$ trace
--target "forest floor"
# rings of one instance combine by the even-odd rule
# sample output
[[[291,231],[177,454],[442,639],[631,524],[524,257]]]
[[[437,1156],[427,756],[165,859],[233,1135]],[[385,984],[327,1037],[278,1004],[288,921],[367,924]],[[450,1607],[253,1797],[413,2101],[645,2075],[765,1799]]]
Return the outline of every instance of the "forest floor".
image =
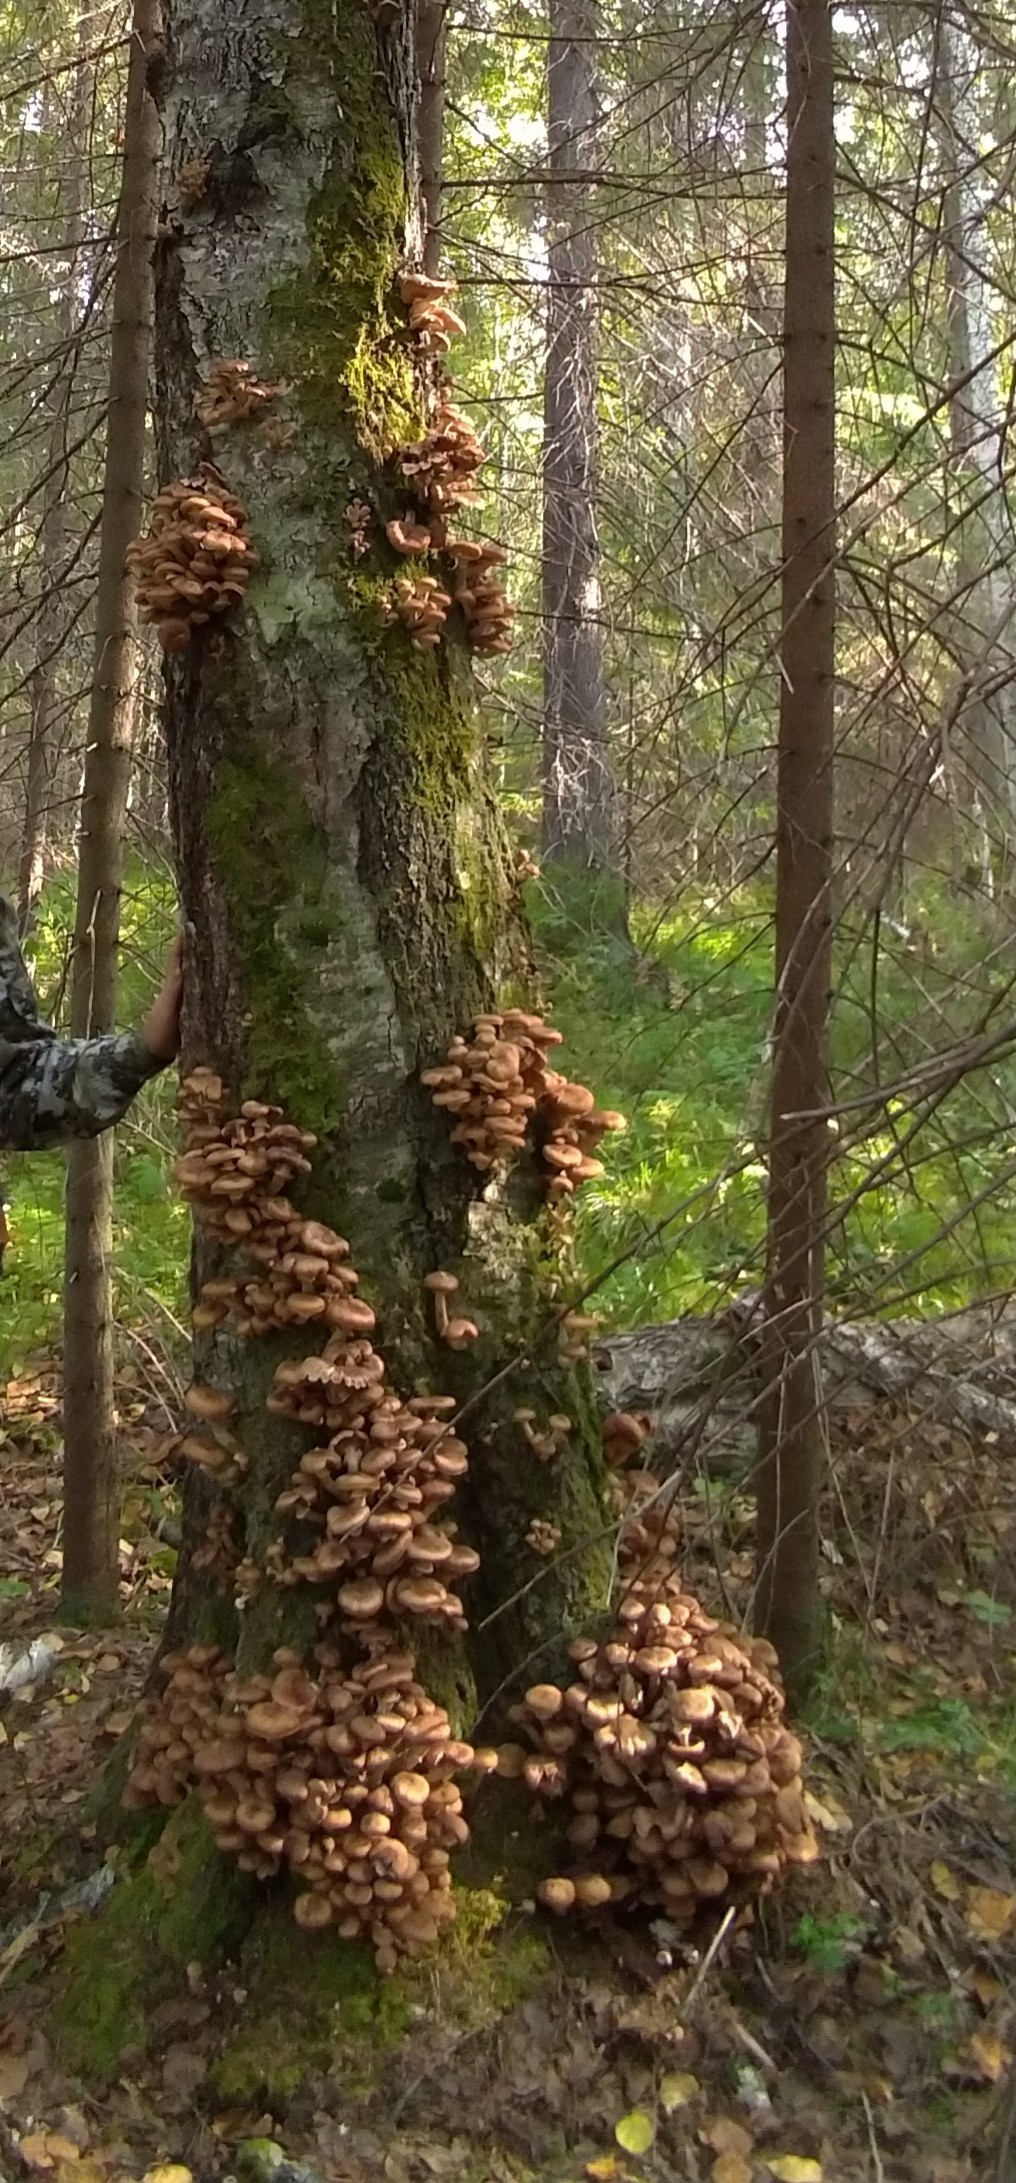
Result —
[[[141,1380],[122,1388],[121,1422],[133,1457],[122,1539],[123,1621],[111,1635],[66,1631],[50,1669],[0,1703],[0,2176],[110,2183],[178,2164],[160,2183],[265,2172],[247,2141],[271,2139],[330,2183],[583,2183],[1011,2183],[1016,2174],[1011,2093],[1016,2014],[1016,1472],[988,1447],[880,1404],[841,1422],[824,1542],[835,1657],[809,1717],[809,1782],[823,1857],[745,1921],[685,1941],[664,1924],[605,1924],[580,1940],[524,1903],[508,1907],[502,1932],[455,1944],[419,1974],[395,2044],[358,2077],[336,2022],[336,2062],[293,2098],[232,2105],[210,2076],[228,2024],[243,2019],[241,1973],[189,1967],[187,1989],[152,2020],[153,2051],[122,2054],[118,2079],[100,2091],[62,2074],[46,2032],[64,1947],[103,1866],[104,1848],[79,1815],[102,1764],[134,1713],[168,1598],[173,1556],[158,1530],[173,1497],[159,1461],[168,1418]],[[60,1560],[60,1392],[56,1369],[42,1356],[7,1387],[0,1447],[0,1638],[8,1658],[54,1632]],[[734,1487],[692,1497],[686,1520],[686,1571],[703,1596],[736,1612],[748,1596],[752,1506]],[[503,1934],[530,1933],[541,1972],[513,1999],[497,1981]]]

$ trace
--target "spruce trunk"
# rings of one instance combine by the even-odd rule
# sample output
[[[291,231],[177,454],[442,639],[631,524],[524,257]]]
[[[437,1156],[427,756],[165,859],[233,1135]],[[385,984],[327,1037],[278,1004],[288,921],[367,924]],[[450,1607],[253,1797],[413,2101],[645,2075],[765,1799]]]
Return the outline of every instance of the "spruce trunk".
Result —
[[[77,900],[71,975],[71,1029],[79,1037],[110,1032],[115,1022],[123,835],[138,666],[136,612],[124,558],[139,521],[144,471],[159,122],[148,78],[159,49],[157,0],[136,0],[129,62],[123,183],[118,211],[107,431],[88,742],[83,783]],[[64,1333],[64,1547],[61,1606],[68,1619],[100,1620],[115,1615],[119,1601],[119,1495],[114,1404],[112,1142],[109,1135],[72,1144],[67,1168]]]
[[[782,635],[778,767],[776,918],[776,999],[770,1124],[768,1230],[763,1356],[765,1395],[759,1434],[756,1625],[778,1648],[788,1689],[802,1696],[817,1660],[819,1631],[817,1500],[825,1462],[825,1434],[818,1341],[822,1321],[828,1154],[829,1033],[832,915],[835,589],[835,455],[834,128],[831,0],[797,0],[787,14],[788,134],[785,310]]]

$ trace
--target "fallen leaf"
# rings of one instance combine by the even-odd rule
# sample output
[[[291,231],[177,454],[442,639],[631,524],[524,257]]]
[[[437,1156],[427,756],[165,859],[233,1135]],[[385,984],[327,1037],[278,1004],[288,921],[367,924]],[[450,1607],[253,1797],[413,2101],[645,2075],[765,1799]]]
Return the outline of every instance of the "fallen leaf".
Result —
[[[185,2166],[171,2163],[156,2166],[145,2172],[142,2183],[193,2183],[192,2172]]]
[[[741,2158],[750,2157],[754,2149],[754,2141],[750,2132],[741,2124],[727,2117],[718,2117],[700,2131],[701,2140],[719,2154],[736,2156]]]
[[[614,2135],[624,2151],[634,2155],[642,2155],[649,2151],[655,2139],[655,2125],[648,2111],[641,2109],[633,2109],[616,2123]]]
[[[30,2168],[42,2171],[50,2170],[55,2164],[48,2147],[48,2133],[38,2132],[21,2137],[18,2150],[22,2159]]]
[[[664,2076],[659,2087],[659,2099],[664,2112],[668,2114],[687,2104],[698,2095],[700,2088],[698,2081],[693,2074],[682,2072],[672,2072]]]
[[[927,1955],[924,1943],[912,1929],[906,1926],[900,1926],[893,1931],[892,1942],[893,1949],[905,1964],[913,1965],[921,1961]]]
[[[977,1938],[988,1941],[998,1940],[1008,1932],[1016,1915],[1016,1896],[983,1886],[969,1889],[966,1912],[967,1929]]]
[[[615,2179],[624,2177],[625,2171],[614,2155],[608,2155],[597,2158],[586,2164],[584,2173],[595,2183],[615,2183]]]
[[[853,1823],[849,1814],[830,1796],[821,1801],[810,1791],[805,1791],[804,1800],[806,1811],[813,1824],[823,1831],[833,1833],[850,1832]]]
[[[72,2139],[60,2133],[48,2132],[46,2142],[51,2163],[74,2164],[76,2168],[80,2163],[81,2149]]]
[[[29,2075],[28,2063],[22,2056],[0,2055],[0,2104],[17,2096],[25,2089]]]
[[[936,1860],[930,1865],[929,1877],[935,1892],[946,1902],[956,1902],[961,1898],[962,1892],[961,1884],[948,1866],[941,1860]]]
[[[732,2153],[722,2153],[713,2162],[710,2171],[711,2183],[752,2183],[752,2169],[748,2162],[739,2155]]]
[[[981,1967],[975,1967],[964,1982],[974,1994],[986,2012],[1005,1997],[1006,1989],[1003,1982]]]
[[[119,1737],[126,1733],[133,1723],[135,1716],[135,1708],[122,1708],[109,1713],[102,1725],[102,1734],[112,1737]]]
[[[1012,2052],[998,2036],[988,2029],[973,2034],[968,2043],[968,2051],[980,2076],[992,2083],[998,2082],[1012,2060]]]
[[[763,2163],[778,2183],[823,2183],[823,2171],[819,2161],[811,2157],[789,2154],[766,2159]]]
[[[90,2156],[71,2163],[63,2159],[57,2160],[54,2171],[55,2183],[108,2183],[108,2175],[106,2170],[97,2159]]]

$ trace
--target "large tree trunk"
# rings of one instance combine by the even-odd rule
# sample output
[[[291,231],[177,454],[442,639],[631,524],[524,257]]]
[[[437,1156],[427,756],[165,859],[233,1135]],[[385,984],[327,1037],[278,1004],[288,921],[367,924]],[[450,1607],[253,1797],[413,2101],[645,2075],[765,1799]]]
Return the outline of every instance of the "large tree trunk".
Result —
[[[607,746],[607,701],[597,519],[597,269],[596,226],[590,190],[596,123],[595,63],[596,0],[550,0],[547,78],[548,122],[548,266],[543,463],[543,611],[544,633],[543,845],[547,857],[567,857],[594,869],[610,868],[612,854],[612,785]]]
[[[832,916],[835,584],[835,472],[834,113],[831,0],[796,0],[787,14],[788,137],[786,204],[782,634],[778,766],[776,945],[777,988],[770,1125],[768,1231],[763,1366],[767,1391],[759,1435],[757,1625],[778,1646],[789,1688],[800,1695],[816,1662],[818,1634],[818,1493],[824,1464],[825,1436],[817,1340],[821,1327],[828,1154],[828,1049]]]
[[[159,137],[158,114],[147,78],[159,49],[158,0],[136,0],[128,78],[123,182],[118,210],[107,433],[93,668],[82,804],[77,903],[71,974],[71,1029],[79,1037],[111,1031],[115,1018],[124,814],[129,780],[131,736],[139,668],[136,609],[124,558],[139,523],[143,487]],[[112,1136],[73,1144],[67,1170],[64,1342],[64,1540],[62,1602],[69,1619],[98,1618],[116,1613],[119,1594],[119,1502],[115,1424],[112,1289]]]
[[[430,1689],[465,1727],[494,1693],[553,1667],[572,1632],[606,1605],[609,1575],[601,1458],[589,1390],[557,1361],[558,1257],[535,1175],[524,1162],[504,1189],[467,1166],[418,1076],[475,1017],[525,977],[525,939],[515,911],[510,850],[488,785],[466,654],[450,632],[436,654],[415,650],[383,605],[398,564],[381,526],[405,501],[383,466],[389,450],[420,432],[421,385],[395,274],[421,250],[411,199],[413,46],[409,7],[385,30],[354,0],[321,15],[310,0],[255,0],[228,18],[214,0],[176,0],[170,15],[165,128],[177,165],[211,154],[206,196],[162,255],[157,282],[157,425],[162,477],[183,478],[212,456],[246,511],[259,562],[234,628],[199,636],[168,668],[169,796],[188,926],[183,1063],[216,1067],[233,1096],[273,1099],[318,1139],[297,1202],[348,1239],[393,1388],[448,1390],[464,1404],[471,1468],[453,1515],[483,1561],[467,1590],[468,1638],[446,1640],[425,1629],[417,1650]],[[195,1335],[195,1377],[232,1392],[249,1471],[228,1494],[192,1467],[185,1487],[184,1536],[169,1625],[173,1646],[212,1632],[243,1663],[262,1662],[281,1641],[309,1648],[315,1599],[266,1575],[285,1523],[274,1506],[309,1435],[264,1407],[280,1359],[320,1348],[321,1339],[241,1338],[222,1326]],[[194,394],[220,357],[249,360],[263,384],[288,387],[272,404],[268,437],[253,422],[203,431],[194,416]],[[422,1276],[440,1267],[455,1272],[480,1338],[457,1353],[438,1341]],[[236,1547],[262,1576],[241,1614],[230,1577],[201,1566],[208,1523],[232,1512]],[[555,1465],[535,1462],[512,1415],[519,1402],[575,1421]],[[376,508],[368,557],[356,558],[342,513],[351,497]],[[206,1902],[209,1840],[201,1831],[200,1869],[176,1884],[181,1914]],[[199,1233],[194,1274],[201,1281],[237,1264]],[[535,1518],[560,1527],[560,1550],[543,1558],[527,1537]],[[224,1880],[197,1950],[214,1943],[234,1894]],[[292,1945],[273,1976],[298,1981],[307,1940],[287,1925]],[[117,1913],[127,1924],[143,1916],[144,1875]],[[206,137],[207,84],[217,84],[214,143]],[[156,1983],[158,1947],[150,1947],[145,1972]]]

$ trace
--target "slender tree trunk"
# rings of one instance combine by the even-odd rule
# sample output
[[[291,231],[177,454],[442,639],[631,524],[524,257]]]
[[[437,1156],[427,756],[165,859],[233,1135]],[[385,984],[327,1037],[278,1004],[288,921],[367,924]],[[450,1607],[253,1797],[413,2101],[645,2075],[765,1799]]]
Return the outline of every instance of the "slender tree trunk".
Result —
[[[817,1341],[822,1318],[828,1145],[825,1109],[829,1091],[828,1029],[832,925],[835,582],[833,566],[835,511],[834,103],[831,0],[796,0],[787,13],[788,126],[784,340],[784,480],[781,678],[778,763],[776,973],[764,1347],[766,1394],[759,1435],[757,1625],[778,1646],[789,1688],[800,1696],[816,1663],[819,1632],[817,1498],[826,1455]]]
[[[124,557],[139,528],[143,485],[160,129],[148,77],[162,45],[157,0],[136,0],[128,77],[123,181],[118,212],[107,432],[93,670],[82,803],[78,890],[71,977],[71,1028],[79,1036],[110,1031],[115,1020],[123,830],[138,663],[136,608]],[[72,1145],[68,1160],[65,1265],[64,1387],[65,1427],[63,1605],[67,1616],[96,1618],[115,1612],[118,1600],[119,1500],[113,1394],[112,1247],[112,1135]]]
[[[613,850],[612,786],[607,745],[607,699],[597,523],[597,259],[595,215],[589,177],[595,150],[596,101],[595,74],[597,0],[550,0],[547,82],[548,120],[548,235],[547,344],[544,387],[543,526],[544,718],[543,749],[543,846],[545,857],[569,857],[591,868],[610,868]]]
[[[43,882],[59,730],[59,673],[62,635],[67,619],[62,585],[63,565],[67,545],[68,427],[78,359],[75,331],[79,317],[80,254],[85,232],[88,133],[94,85],[94,64],[86,58],[89,33],[88,11],[80,9],[78,24],[78,58],[75,72],[66,153],[59,195],[60,246],[68,253],[57,315],[57,336],[61,353],[49,399],[51,421],[47,447],[46,501],[40,535],[40,577],[42,601],[34,634],[36,661],[30,680],[30,716],[25,803],[18,882],[19,913],[22,932],[27,931]]]
[[[440,268],[442,242],[442,210],[444,122],[448,0],[419,0],[416,38],[419,93],[417,138],[424,228],[423,265],[426,272],[436,276]]]
[[[1016,651],[1012,638],[1012,562],[1016,545],[1004,484],[1008,417],[1000,399],[995,362],[989,361],[995,340],[986,267],[984,223],[977,195],[976,158],[980,122],[973,99],[980,59],[970,34],[943,10],[937,19],[937,100],[949,182],[943,206],[949,376],[965,382],[950,404],[951,455],[963,498],[972,505],[963,527],[955,581],[967,586],[955,627],[960,673],[972,674],[972,688],[961,725],[962,742],[984,831],[983,857],[990,885],[993,854],[1010,867],[1016,843]]]

